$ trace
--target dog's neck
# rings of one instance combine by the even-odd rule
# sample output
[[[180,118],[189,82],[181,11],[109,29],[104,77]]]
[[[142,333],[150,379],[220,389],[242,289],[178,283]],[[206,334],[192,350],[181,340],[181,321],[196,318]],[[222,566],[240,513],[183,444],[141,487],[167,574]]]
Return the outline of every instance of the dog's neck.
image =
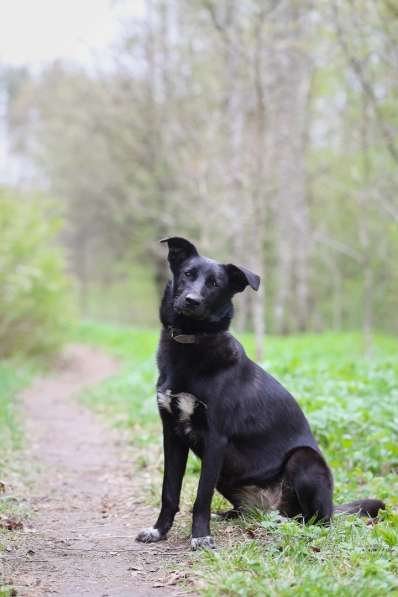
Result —
[[[176,312],[173,307],[173,300],[170,282],[166,287],[161,304],[160,311],[160,319],[163,326],[168,332],[169,336],[178,342],[185,343],[194,343],[197,339],[227,331],[230,325],[233,314],[233,308],[232,303],[229,303],[219,316],[212,319],[197,320]],[[189,336],[189,338],[176,338],[179,336]]]

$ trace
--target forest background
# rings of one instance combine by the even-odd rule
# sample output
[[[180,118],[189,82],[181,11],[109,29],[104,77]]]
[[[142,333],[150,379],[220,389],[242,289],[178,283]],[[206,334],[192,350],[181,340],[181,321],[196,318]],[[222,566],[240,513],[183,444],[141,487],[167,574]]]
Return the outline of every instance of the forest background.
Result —
[[[284,334],[330,330],[363,330],[366,348],[370,350],[373,330],[398,332],[398,135],[398,8],[394,0],[338,0],[316,2],[292,0],[168,0],[145,0],[139,13],[127,10],[117,38],[106,53],[97,54],[88,65],[59,59],[39,69],[3,65],[0,70],[0,91],[4,125],[2,131],[16,168],[4,176],[2,197],[23,207],[34,202],[45,217],[64,219],[56,239],[65,249],[68,271],[78,292],[79,314],[86,318],[151,327],[156,326],[158,298],[167,275],[164,253],[157,240],[168,235],[184,235],[197,242],[202,254],[247,266],[263,277],[260,292],[240,295],[234,328],[256,332],[258,355],[262,353],[265,333]]]

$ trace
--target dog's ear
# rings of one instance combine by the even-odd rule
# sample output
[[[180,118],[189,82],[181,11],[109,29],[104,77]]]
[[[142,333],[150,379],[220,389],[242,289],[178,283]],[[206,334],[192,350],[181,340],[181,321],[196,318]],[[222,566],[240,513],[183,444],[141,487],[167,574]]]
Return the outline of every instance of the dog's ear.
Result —
[[[198,252],[195,246],[189,241],[184,238],[180,237],[170,237],[159,240],[162,243],[167,243],[169,248],[168,259],[173,274],[185,260],[191,257],[198,256]]]
[[[253,290],[257,291],[259,287],[260,283],[260,277],[249,270],[243,267],[239,267],[233,264],[229,264],[225,266],[229,279],[230,285],[234,293],[241,292],[249,285]]]

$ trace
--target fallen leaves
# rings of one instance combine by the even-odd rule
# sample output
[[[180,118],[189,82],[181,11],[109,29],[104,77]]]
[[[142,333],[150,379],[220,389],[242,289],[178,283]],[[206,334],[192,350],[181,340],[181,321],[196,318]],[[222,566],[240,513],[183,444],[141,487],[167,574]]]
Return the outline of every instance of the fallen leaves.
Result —
[[[114,506],[114,504],[106,497],[104,497],[101,501],[101,505],[100,510],[102,517],[103,518],[107,518],[109,517]]]
[[[163,588],[168,586],[172,586],[178,584],[178,582],[186,578],[187,574],[184,572],[175,572],[170,574],[169,578],[163,582],[158,582],[152,585],[153,588]]]
[[[4,516],[0,516],[0,528],[5,529],[11,531],[20,530],[24,528],[24,526],[21,520],[12,517]]]

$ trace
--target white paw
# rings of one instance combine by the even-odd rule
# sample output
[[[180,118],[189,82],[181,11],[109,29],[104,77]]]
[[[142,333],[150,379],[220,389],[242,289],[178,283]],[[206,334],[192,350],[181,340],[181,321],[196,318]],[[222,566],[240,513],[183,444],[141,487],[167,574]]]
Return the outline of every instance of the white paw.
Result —
[[[156,542],[166,538],[162,535],[158,532],[160,531],[152,527],[149,527],[144,529],[140,531],[136,537],[136,541],[146,543]]]
[[[192,551],[195,551],[199,549],[215,549],[215,544],[213,538],[210,536],[205,536],[203,537],[192,538],[191,541],[191,547]]]

